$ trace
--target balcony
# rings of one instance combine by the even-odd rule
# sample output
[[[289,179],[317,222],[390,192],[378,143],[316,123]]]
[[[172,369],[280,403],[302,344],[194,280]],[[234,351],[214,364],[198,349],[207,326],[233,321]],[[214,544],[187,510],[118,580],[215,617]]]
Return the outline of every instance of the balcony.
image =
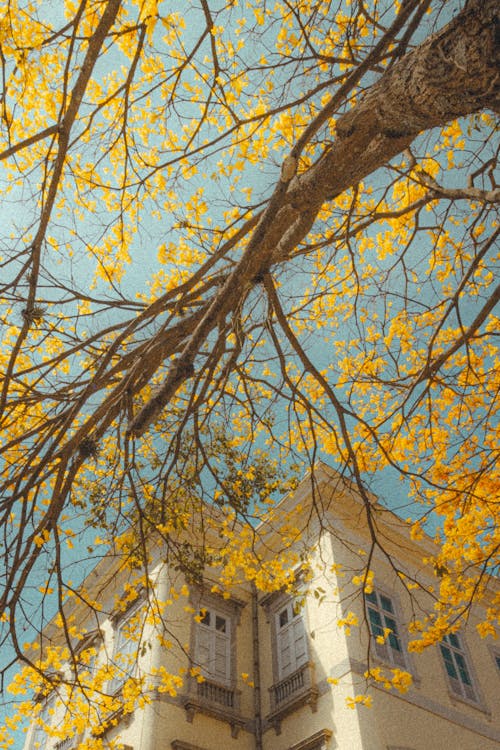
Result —
[[[54,746],[54,750],[70,750],[75,747],[78,743],[78,738],[68,737],[57,742]]]
[[[235,691],[211,681],[205,680],[202,682],[197,684],[197,695],[198,699],[222,706],[231,710],[235,710]]]
[[[192,723],[195,713],[199,712],[230,724],[232,736],[237,737],[239,730],[245,723],[239,712],[239,703],[240,695],[239,691],[206,679],[201,682],[191,680],[189,687],[189,694],[184,703],[187,715],[187,720]]]
[[[313,662],[307,662],[297,670],[269,688],[271,710],[266,719],[274,725],[277,735],[281,730],[281,722],[284,717],[305,705],[310,705],[312,712],[315,712],[317,708],[318,690],[315,684],[314,671],[314,666]]]

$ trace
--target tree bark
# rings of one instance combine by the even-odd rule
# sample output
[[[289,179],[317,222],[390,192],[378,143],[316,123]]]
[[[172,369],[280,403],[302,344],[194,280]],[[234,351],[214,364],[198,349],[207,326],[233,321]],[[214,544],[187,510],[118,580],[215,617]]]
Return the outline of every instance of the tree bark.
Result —
[[[165,381],[154,399],[143,407],[128,426],[132,435],[141,435],[187,379],[192,376],[197,353],[218,322],[239,306],[256,279],[266,273],[273,264],[286,261],[311,229],[323,203],[334,198],[385,164],[408,147],[419,133],[443,125],[452,120],[484,109],[500,110],[500,51],[498,43],[500,22],[497,0],[471,0],[449,24],[387,70],[358,103],[338,120],[336,141],[309,170],[286,183],[281,179],[240,260],[196,326],[177,359],[173,362]]]
[[[304,237],[311,227],[321,206],[326,200],[334,198],[385,164],[408,147],[418,134],[463,116],[485,109],[500,112],[500,12],[497,0],[472,0],[449,24],[388,70],[357,105],[339,119],[336,126],[337,137],[334,144],[313,167],[292,182],[285,203],[266,239],[266,244],[270,251],[281,243],[274,259],[283,260]],[[294,214],[298,231],[290,233],[290,218]],[[300,233],[299,222],[308,231]],[[282,242],[288,230],[289,237]]]

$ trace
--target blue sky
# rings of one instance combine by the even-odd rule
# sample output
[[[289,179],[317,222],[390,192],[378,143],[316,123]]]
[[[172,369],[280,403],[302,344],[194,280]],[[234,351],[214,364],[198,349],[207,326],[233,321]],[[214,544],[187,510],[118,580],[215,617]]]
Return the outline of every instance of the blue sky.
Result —
[[[175,219],[164,212],[157,218],[144,214],[141,220],[140,229],[133,247],[133,261],[120,285],[123,296],[135,299],[135,295],[146,290],[148,282],[158,265],[157,256],[158,245],[167,238],[174,241],[183,234]],[[92,256],[84,252],[85,242],[75,242],[75,252],[70,261],[64,254],[53,255],[48,271],[58,280],[85,290],[89,289],[94,269]],[[3,248],[8,249],[10,234],[18,223],[35,221],[38,213],[35,196],[26,189],[16,188],[0,208],[0,225],[4,227]],[[213,222],[221,214],[229,197],[227,179],[217,179],[217,165],[220,155],[216,154],[203,173],[194,179],[192,186],[204,186]],[[268,195],[279,174],[279,165],[283,154],[278,150],[260,164],[249,167],[245,175],[244,187],[253,187],[256,200]],[[386,470],[372,478],[372,486],[376,493],[395,509],[401,508],[403,516],[408,515],[405,487],[391,471]],[[283,274],[281,278],[291,296],[300,294],[306,281],[305,262],[300,261],[293,264],[293,268]],[[94,242],[98,245],[100,229],[93,219],[105,217],[106,209],[97,205],[95,216],[89,215],[77,228],[89,246]],[[82,563],[82,546],[77,546],[73,551],[67,550],[67,561],[73,580],[83,577],[92,563],[90,559]],[[55,221],[50,233],[59,241],[66,242],[69,231],[77,224],[71,211]],[[53,24],[60,23],[62,4],[53,0],[42,7]],[[328,365],[332,353],[316,342],[311,343],[317,362]],[[193,47],[199,30],[195,21],[187,16],[186,44]],[[446,176],[448,186],[462,186],[464,174],[458,167]],[[100,313],[101,325],[113,323],[120,314],[115,310]],[[103,297],[118,293],[117,289],[111,290],[104,283],[91,291],[94,295]],[[96,324],[91,318],[79,320],[80,331],[87,327],[90,332]],[[444,13],[451,13],[459,3],[446,3],[446,9],[441,11],[440,24],[445,23]],[[60,290],[54,288],[45,290],[47,297],[56,304]],[[121,65],[121,57],[118,53],[114,59],[108,58],[108,67]],[[186,102],[184,115],[191,117],[197,108]],[[375,190],[384,178],[379,174],[371,181]],[[15,313],[20,318],[23,300],[19,300]],[[9,650],[3,646],[2,659],[9,659]],[[28,626],[24,636],[30,641],[33,635]],[[475,308],[471,300],[470,316],[474,316]],[[17,738],[15,750],[21,747],[22,740]],[[45,578],[45,571],[39,570],[40,581]],[[84,542],[84,546],[92,541],[90,535]],[[267,42],[265,35],[261,41],[263,47]],[[244,203],[244,198],[237,193],[238,200]],[[23,212],[19,212],[19,200],[23,206]],[[286,422],[285,414],[277,416]],[[226,29],[224,33],[231,34],[231,29]],[[399,283],[395,274],[394,284]],[[373,309],[377,311],[377,299]],[[49,607],[46,616],[51,616]],[[399,289],[392,289],[396,295]],[[418,247],[414,252],[418,255]]]

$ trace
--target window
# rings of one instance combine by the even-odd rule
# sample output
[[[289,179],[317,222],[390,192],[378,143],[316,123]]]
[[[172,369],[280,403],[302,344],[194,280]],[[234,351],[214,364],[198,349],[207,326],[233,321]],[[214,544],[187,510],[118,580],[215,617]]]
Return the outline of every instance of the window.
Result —
[[[195,663],[201,670],[202,675],[207,678],[226,686],[231,682],[231,622],[230,618],[212,609],[203,608],[200,613],[195,635]]]
[[[79,681],[86,685],[90,684],[95,676],[98,658],[98,654],[101,644],[102,637],[100,631],[92,631],[85,636],[76,650],[76,662],[74,666],[75,675]]]
[[[441,653],[451,689],[457,695],[474,701],[478,700],[472,683],[471,674],[467,664],[464,650],[458,635],[454,633],[450,633],[444,637],[440,645]]]
[[[308,661],[307,644],[306,634],[302,614],[300,610],[294,602],[290,602],[284,607],[279,609],[276,615],[277,652],[278,666],[278,674],[280,681],[296,671],[304,664]]]
[[[70,750],[76,748],[78,744],[78,741],[76,737],[68,737],[58,741],[54,746],[54,750]]]
[[[236,627],[239,622],[240,612],[244,604],[237,599],[219,600],[219,597],[207,595],[208,599],[197,597],[196,607],[200,613],[196,616],[191,636],[192,665],[199,669],[203,678],[201,682],[193,675],[189,677],[187,698],[184,703],[188,721],[192,722],[196,711],[228,723],[231,728],[231,735],[236,738],[240,729],[246,724],[240,713],[240,691],[236,689]]]
[[[406,667],[406,661],[398,628],[394,606],[392,600],[387,596],[377,591],[365,595],[370,630],[374,640],[375,648],[377,654],[382,660],[402,667]],[[383,638],[385,642],[379,642],[378,638]]]
[[[47,741],[47,735],[46,726],[51,724],[52,722],[56,699],[56,695],[54,692],[44,700],[43,705],[37,718],[33,725],[30,746],[30,750],[41,750],[46,747]]]
[[[191,602],[199,614],[195,617],[191,633],[191,642],[192,666],[199,669],[203,678],[201,682],[192,674],[188,680],[188,694],[184,703],[188,721],[192,722],[196,711],[230,723],[232,737],[236,737],[241,727],[245,725],[245,721],[240,714],[240,692],[236,687],[236,632],[244,602],[234,598],[226,599],[195,589]]]
[[[499,671],[500,671],[500,654],[495,654],[494,656],[496,665]]]
[[[134,665],[137,656],[138,642],[137,635],[136,616],[140,607],[136,607],[120,620],[116,626],[114,634],[112,665],[114,676],[110,681],[108,687],[109,694],[114,694],[122,688],[125,682],[132,674],[135,670]]]
[[[97,651],[96,647],[87,647],[79,656],[79,661],[77,667],[78,680],[84,680],[84,684],[91,683],[96,673],[97,659]]]
[[[315,663],[310,658],[304,608],[300,606],[304,597],[300,595],[298,600],[291,598],[287,592],[275,592],[264,597],[261,603],[266,612],[266,618],[271,626],[273,671],[274,681],[269,690],[270,709],[267,719],[274,727],[277,734],[281,732],[281,722],[285,716],[307,705],[315,712],[319,693],[315,680]]]

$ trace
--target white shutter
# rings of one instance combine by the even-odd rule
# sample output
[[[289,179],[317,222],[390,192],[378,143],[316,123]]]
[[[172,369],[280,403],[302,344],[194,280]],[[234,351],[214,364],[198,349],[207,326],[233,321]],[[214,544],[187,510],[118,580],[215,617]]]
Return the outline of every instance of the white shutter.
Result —
[[[385,642],[380,644],[375,637],[374,643],[375,649],[378,656],[382,661],[390,662],[389,650]]]
[[[307,646],[306,635],[302,616],[299,613],[292,622],[292,628],[294,648],[295,662],[294,671],[304,664],[307,660],[308,657],[307,652]]]
[[[293,671],[292,660],[291,635],[288,627],[278,630],[278,658],[280,679],[285,677]]]
[[[475,693],[475,691],[472,685],[469,685],[465,683],[461,683],[466,697],[470,699],[470,700],[477,701],[477,697]]]
[[[203,676],[216,682],[226,685],[230,683],[231,676],[230,661],[230,622],[228,618],[221,616],[211,610],[204,619],[196,625],[195,640],[195,666],[199,666]]]
[[[277,648],[279,679],[283,679],[294,672],[307,661],[308,657],[306,635],[303,618],[301,612],[294,612],[293,602],[279,611],[276,616]]]
[[[197,626],[196,638],[195,657],[196,666],[200,667],[202,674],[206,677],[210,676],[210,669],[213,658],[212,655],[212,635],[210,630],[201,624]]]
[[[45,726],[41,726],[38,722],[33,725],[30,747],[31,745],[31,750],[41,750],[46,747],[47,741],[47,735]],[[55,706],[55,701],[56,697],[53,692],[48,698],[46,698],[43,706],[39,714],[39,719],[44,722],[45,725],[50,725],[52,722],[52,717],[50,713]]]
[[[132,666],[132,657],[137,647],[137,643],[131,636],[129,625],[131,618],[135,615],[135,610],[128,618],[119,625],[114,634],[114,642],[112,667],[117,670],[117,674],[112,679],[108,687],[108,692],[112,694],[119,690],[122,686],[127,678],[126,673],[130,673]]]
[[[406,659],[404,654],[403,651],[398,651],[395,649],[391,649],[391,655],[393,660],[395,664],[400,666],[405,669],[407,668]]]
[[[225,684],[229,683],[230,677],[229,671],[230,655],[230,642],[227,634],[215,632],[215,654],[214,675],[216,680]]]

